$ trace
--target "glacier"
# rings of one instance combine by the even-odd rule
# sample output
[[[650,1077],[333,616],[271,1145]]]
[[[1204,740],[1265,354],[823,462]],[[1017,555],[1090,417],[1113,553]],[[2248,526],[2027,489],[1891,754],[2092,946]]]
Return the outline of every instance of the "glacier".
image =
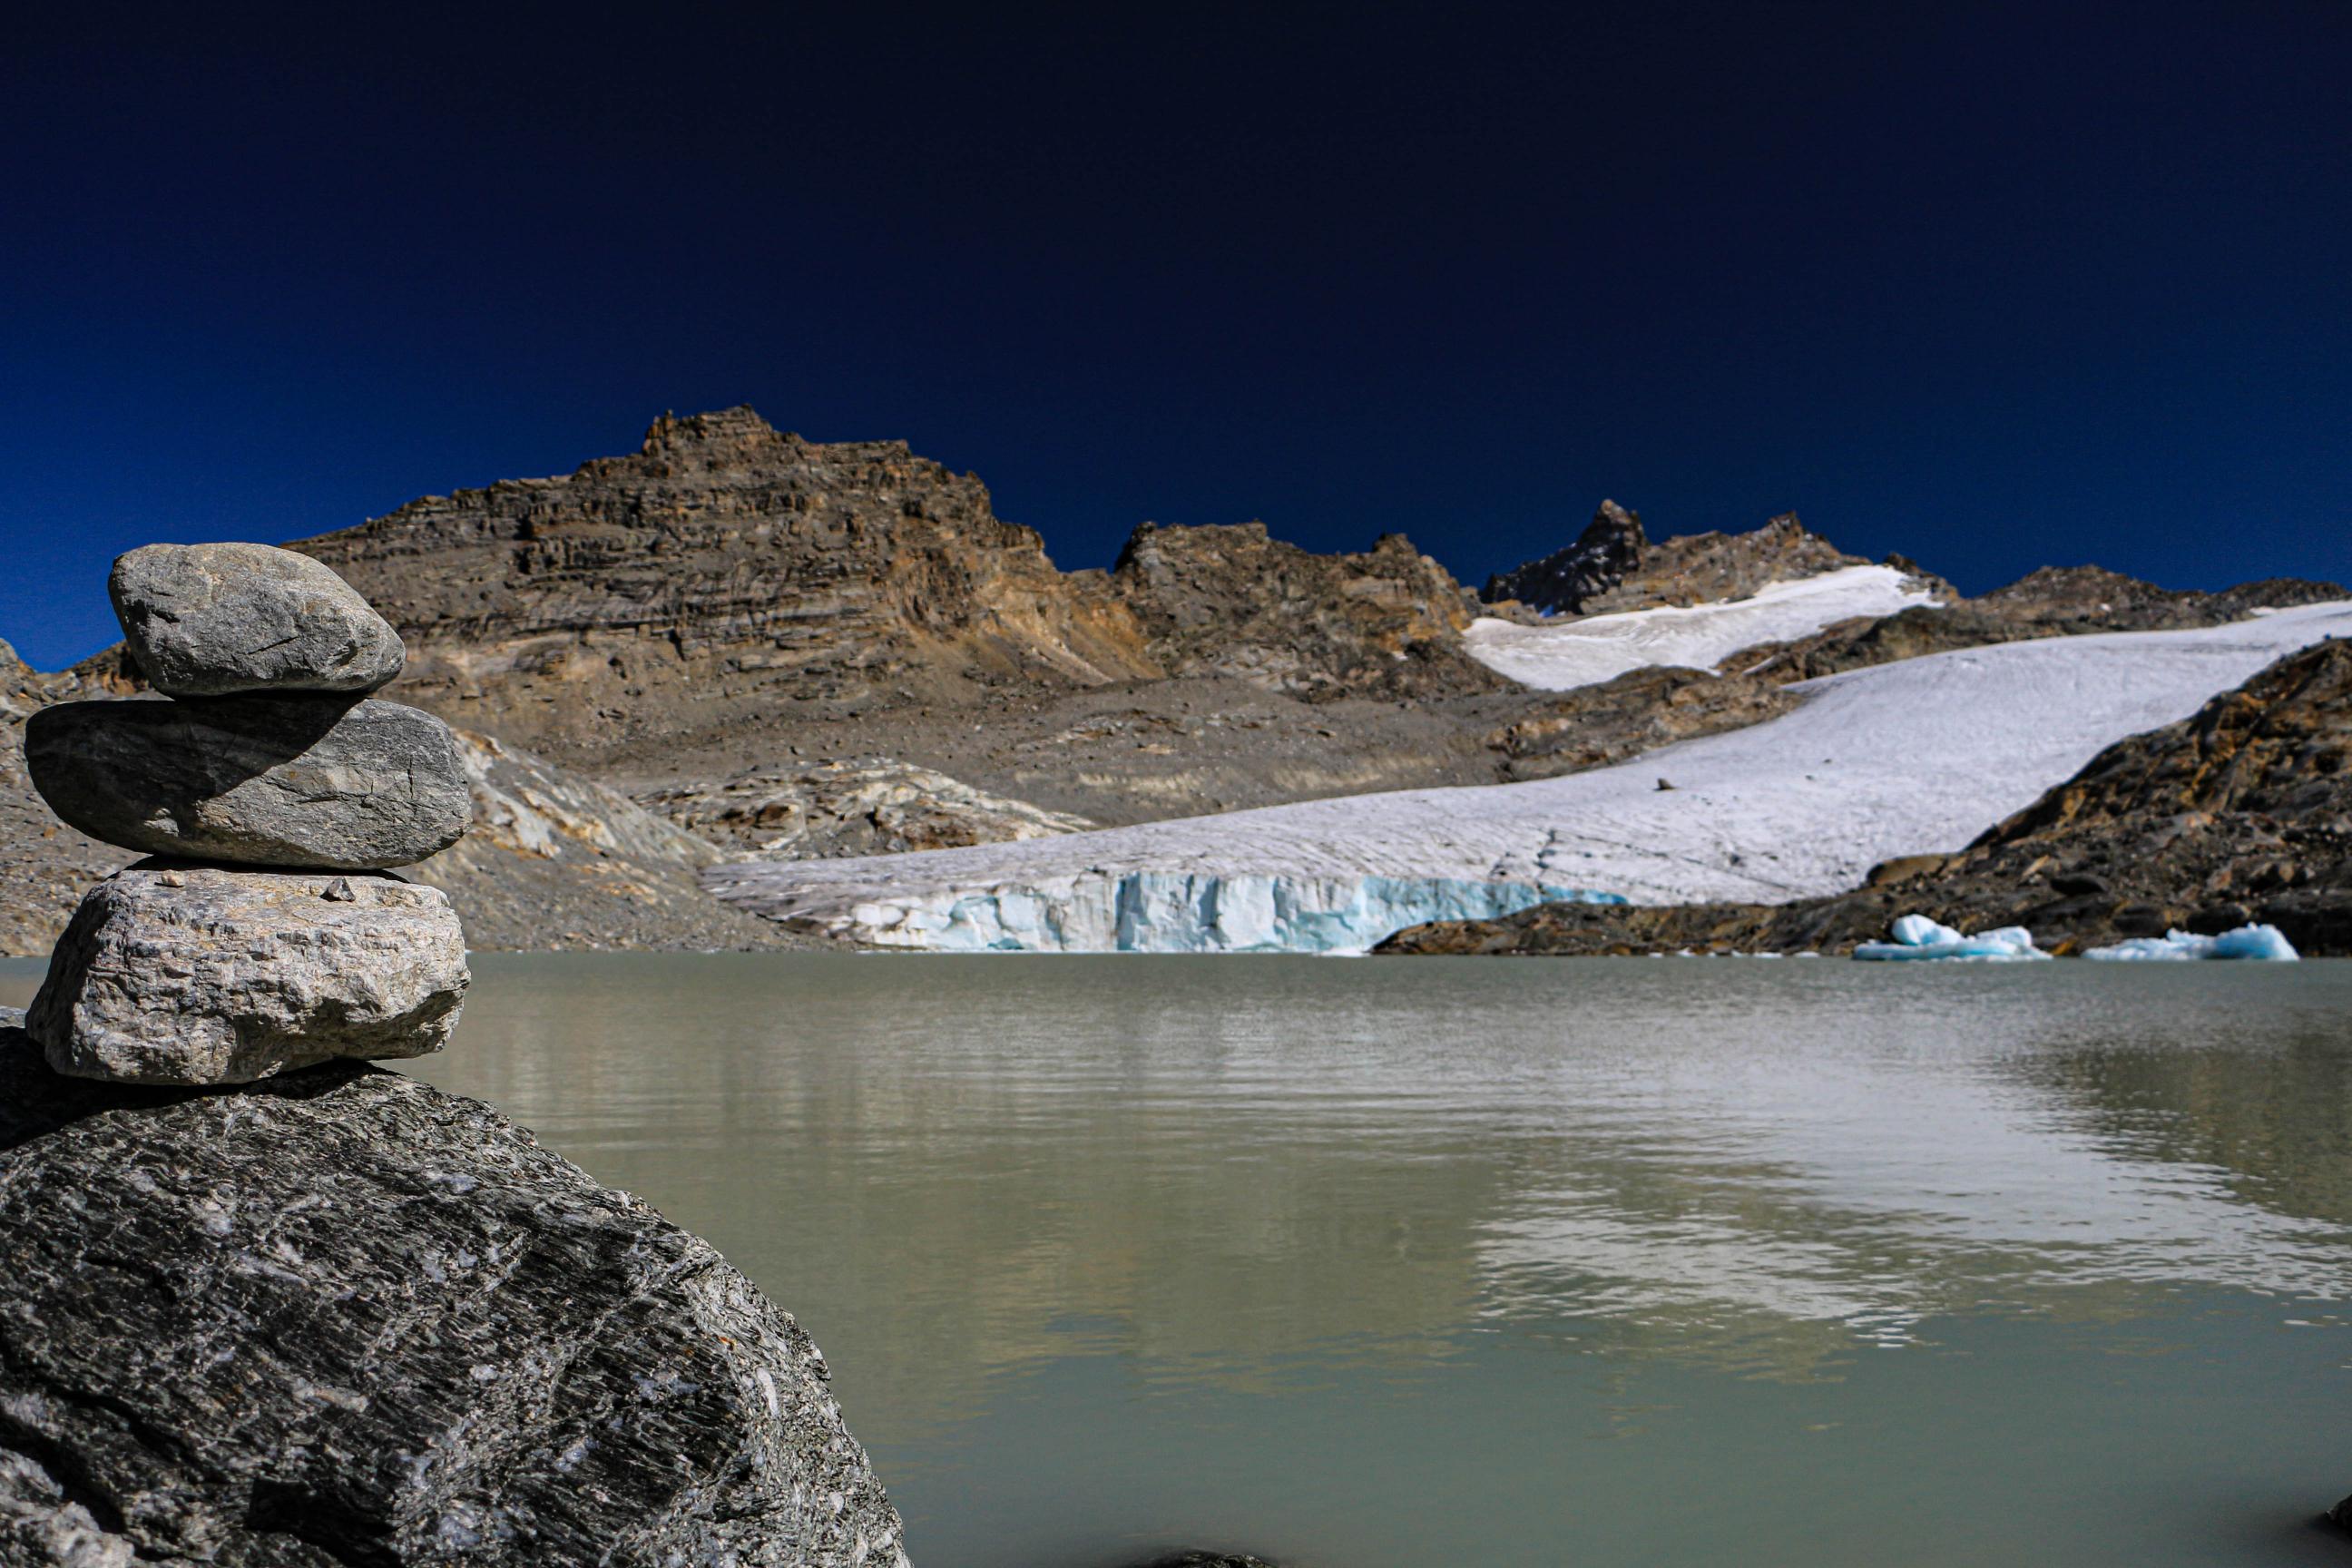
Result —
[[[2211,937],[2174,930],[2162,938],[2137,938],[2084,952],[2088,960],[2124,962],[2225,960],[2293,962],[2300,956],[2289,940],[2274,925],[2251,924]]]
[[[1465,647],[1473,658],[1514,679],[1536,689],[1559,690],[1602,682],[1637,668],[1660,665],[1710,669],[1739,650],[1811,636],[1843,619],[1885,616],[1913,606],[1939,603],[1891,565],[1856,565],[1805,578],[1773,582],[1748,598],[1607,614],[1528,626],[1486,616],[1475,620],[1465,634]]]
[[[1073,879],[1136,877],[1464,883],[1607,890],[1637,904],[1776,902],[1850,889],[1888,858],[1962,845],[2063,782],[2113,742],[2177,721],[2286,653],[2330,637],[2352,636],[2352,604],[2306,605],[2219,627],[2039,639],[1958,650],[1854,670],[1792,686],[1802,703],[1773,721],[1663,748],[1620,764],[1528,783],[1387,792],[991,845],[845,859],[722,863],[702,874],[713,893],[752,912],[876,942],[915,911],[943,921],[960,900],[996,889],[1035,889],[1057,903]],[[1065,926],[1063,950],[1084,941],[1116,949],[1117,921],[1092,915]],[[1181,950],[1214,951],[1202,936]],[[967,910],[966,925],[996,918]]]
[[[1894,921],[1892,942],[1859,944],[1852,956],[1861,961],[2024,962],[2046,960],[2053,956],[2037,949],[2032,933],[2023,927],[2005,927],[1969,936],[1920,914],[1908,914]]]
[[[1427,921],[1494,918],[1549,902],[1624,903],[1622,896],[1596,890],[1517,882],[1436,878],[1139,874],[1084,875],[856,904],[834,929],[876,945],[950,952],[1362,953],[1398,931]]]

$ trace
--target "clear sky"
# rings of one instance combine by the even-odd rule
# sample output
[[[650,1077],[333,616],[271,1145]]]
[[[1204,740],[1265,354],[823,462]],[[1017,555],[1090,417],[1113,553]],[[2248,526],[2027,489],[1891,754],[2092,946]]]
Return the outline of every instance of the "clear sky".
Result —
[[[814,438],[895,437],[991,483],[1002,515],[1039,528],[1064,566],[1106,564],[1134,523],[1265,521],[1281,537],[1337,550],[1401,529],[1470,583],[1571,537],[1604,494],[1641,509],[1655,533],[1746,527],[1789,508],[1853,551],[1906,552],[1976,592],[2044,563],[2091,560],[2183,587],[2284,574],[2352,580],[2352,6],[2340,0],[1984,5],[1649,3],[1525,12],[1332,6],[964,8],[961,17],[877,5],[515,9],[488,23],[469,7],[45,7],[13,18],[0,66],[0,634],[47,668],[111,641],[102,574],[114,552],[151,539],[288,538],[355,523],[413,498],[633,449],[652,415],[745,403]]]

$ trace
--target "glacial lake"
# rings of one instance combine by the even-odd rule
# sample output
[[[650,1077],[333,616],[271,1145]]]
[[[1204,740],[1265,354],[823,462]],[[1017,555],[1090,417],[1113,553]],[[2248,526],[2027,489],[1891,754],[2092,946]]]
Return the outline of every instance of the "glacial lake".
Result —
[[[1534,1565],[2346,1564],[2352,1547],[2315,1516],[2352,1488],[2352,964],[1927,968],[1831,962],[586,955],[483,956],[457,1047],[404,1070],[498,1103],[564,1153],[709,1237],[808,1326],[831,1360],[843,1405],[903,1511],[918,1568],[1108,1568],[1176,1544],[1248,1549],[1298,1568]],[[27,1000],[37,967],[12,965],[0,1003]]]

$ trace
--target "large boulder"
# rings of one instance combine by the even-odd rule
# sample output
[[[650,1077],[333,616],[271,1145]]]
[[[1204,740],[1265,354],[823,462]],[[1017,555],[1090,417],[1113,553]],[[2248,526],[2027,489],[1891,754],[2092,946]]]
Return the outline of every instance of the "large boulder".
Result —
[[[712,1250],[630,1195],[604,1188],[487,1107],[380,1069],[341,1063],[225,1092],[88,1083],[50,1074],[23,1035],[0,1035],[0,1543],[9,1562],[211,1563],[231,1568],[597,1563],[890,1568],[904,1563],[900,1522],[829,1393],[825,1363],[805,1333]]]
[[[417,863],[457,841],[470,822],[471,796],[455,738],[442,721],[403,704],[326,696],[243,696],[193,701],[79,701],[43,709],[26,722],[26,757],[33,784],[59,818],[93,838],[148,854],[267,866],[373,869]]]
[[[214,696],[263,689],[363,692],[375,689],[400,674],[405,647],[394,629],[332,570],[306,555],[257,543],[226,542],[191,545],[154,544],[131,551],[116,560],[108,588],[131,652],[155,689],[175,697]]]
[[[142,862],[92,888],[60,939],[26,1025],[58,1071],[83,1077],[181,1085],[245,1082],[334,1058],[415,1057],[442,1048],[457,1023],[468,980],[463,931],[446,893],[384,875],[284,874]]]

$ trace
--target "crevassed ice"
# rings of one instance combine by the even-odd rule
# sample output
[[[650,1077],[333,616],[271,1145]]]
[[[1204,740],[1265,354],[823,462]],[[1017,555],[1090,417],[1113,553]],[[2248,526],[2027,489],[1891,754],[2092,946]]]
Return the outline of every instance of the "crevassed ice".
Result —
[[[1617,893],[1531,883],[1416,877],[1307,877],[1137,872],[1115,875],[1087,875],[857,903],[837,931],[879,945],[955,952],[1360,953],[1408,926],[1438,921],[1496,918],[1547,902],[1625,903]]]

